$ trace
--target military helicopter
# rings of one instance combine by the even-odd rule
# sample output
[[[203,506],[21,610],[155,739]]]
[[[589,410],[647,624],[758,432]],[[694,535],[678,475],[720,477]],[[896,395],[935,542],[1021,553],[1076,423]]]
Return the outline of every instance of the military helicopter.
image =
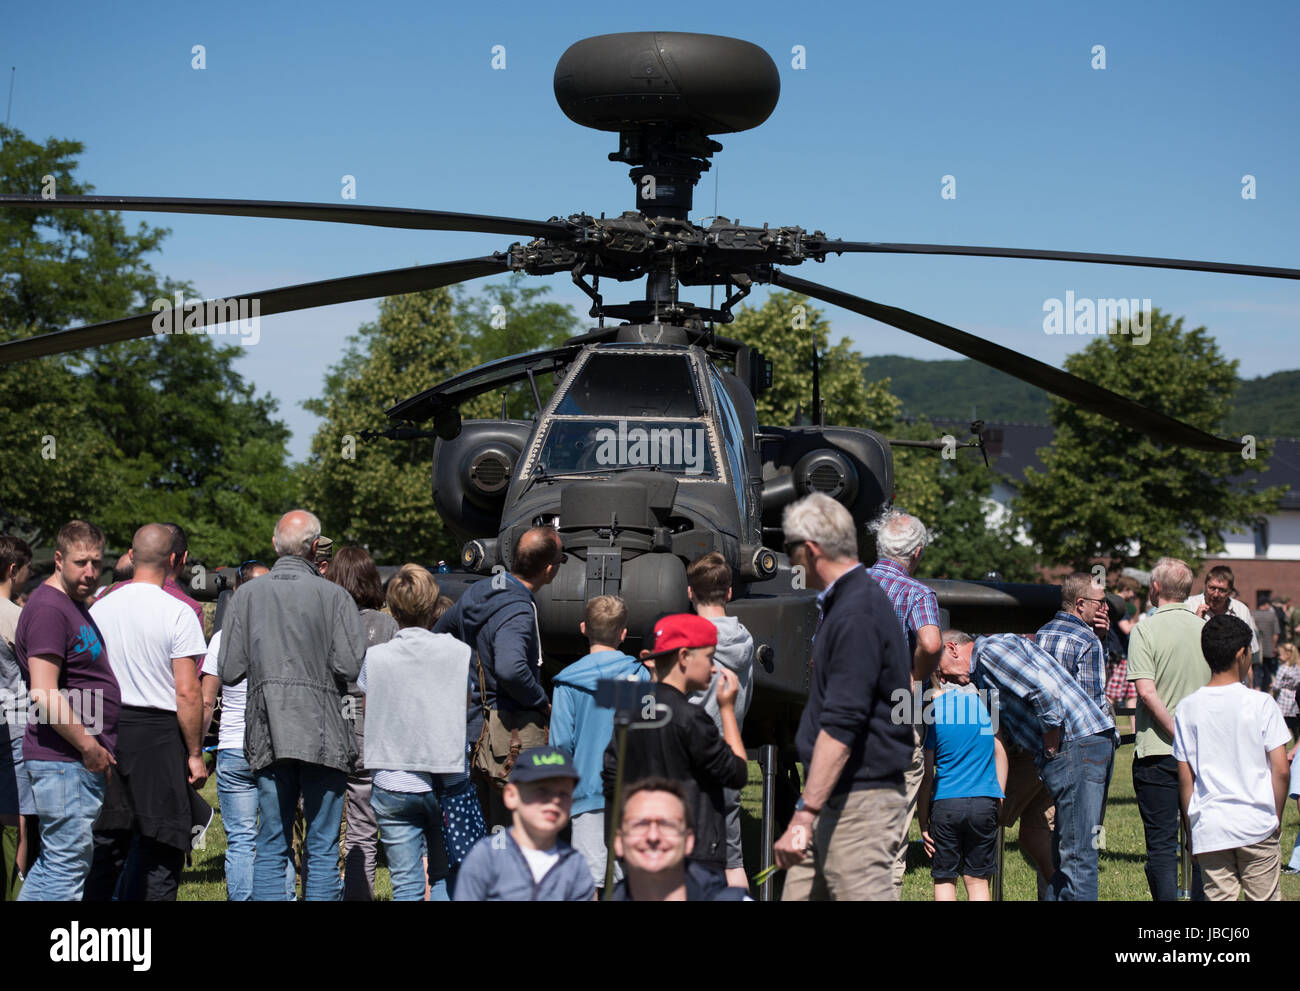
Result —
[[[761,425],[754,401],[771,383],[771,363],[746,343],[717,333],[755,284],[772,284],[858,313],[968,356],[1172,445],[1233,453],[1239,446],[1036,360],[937,321],[788,274],[786,268],[844,253],[940,254],[1088,262],[1297,279],[1298,270],[1151,257],[1012,248],[846,241],[795,226],[744,226],[716,216],[706,228],[689,220],[694,187],[722,146],[712,136],[755,128],[769,117],[781,92],[777,66],[762,48],[742,40],[690,33],[642,32],[593,37],[571,45],[554,72],[555,99],[574,123],[619,135],[609,159],[630,166],[636,208],[615,217],[580,214],[543,221],[430,210],[296,202],[99,196],[56,198],[0,195],[0,207],[144,211],[280,218],[413,229],[491,233],[526,238],[493,255],[285,287],[224,301],[258,300],[263,315],[423,290],[511,272],[567,275],[590,298],[597,327],[558,348],[509,357],[464,372],[388,409],[391,439],[425,436],[420,424],[432,422],[435,444],[432,471],[435,506],[463,546],[459,572],[439,577],[450,594],[509,566],[516,537],[533,524],[556,525],[569,555],[557,579],[537,596],[544,646],[552,671],[586,650],[577,630],[587,598],[617,592],[629,603],[633,650],[656,614],[687,608],[685,563],[712,549],[724,554],[737,576],[731,611],[751,630],[758,645],[755,697],[745,727],[749,742],[788,740],[807,692],[816,600],[782,554],[781,510],[810,491],[825,492],[847,506],[860,527],[891,503],[893,492],[891,441],[873,431],[826,424],[815,351],[808,423]],[[1060,592],[1051,585],[933,581],[948,619],[974,632],[1035,629],[1057,607]],[[0,343],[0,364],[152,335],[158,314],[152,313]],[[469,399],[527,380],[538,409],[532,419],[461,420],[460,407]],[[607,304],[599,280],[645,280],[644,299]],[[682,288],[724,286],[728,294],[716,309],[684,300]],[[184,316],[186,326],[222,322],[222,309],[206,306]],[[548,375],[557,383],[545,402],[538,384]]]

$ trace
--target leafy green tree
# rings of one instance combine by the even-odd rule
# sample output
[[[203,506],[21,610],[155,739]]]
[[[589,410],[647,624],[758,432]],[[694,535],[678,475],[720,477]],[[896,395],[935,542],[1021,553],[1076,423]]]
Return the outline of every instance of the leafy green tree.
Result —
[[[136,527],[151,520],[175,521],[186,527],[194,557],[213,567],[272,554],[271,538],[276,521],[291,505],[295,493],[292,472],[287,466],[289,429],[274,417],[276,402],[268,395],[259,397],[232,367],[240,346],[217,345],[207,336],[168,336],[101,348],[81,356],[87,371],[78,376],[80,387],[94,398],[93,417],[109,452],[100,465],[105,487],[98,494],[95,518],[115,544],[127,544]]]
[[[302,500],[320,516],[325,532],[339,544],[361,544],[380,562],[433,561],[454,554],[449,537],[432,505],[430,470],[433,439],[402,440],[362,439],[363,430],[382,430],[389,426],[384,410],[397,401],[418,393],[462,370],[466,346],[454,323],[452,295],[444,288],[383,299],[377,321],[362,324],[341,361],[328,372],[320,397],[304,402],[304,408],[324,419],[313,438],[310,457],[301,474]]]
[[[1114,567],[1174,554],[1194,564],[1224,549],[1223,530],[1245,529],[1276,508],[1283,488],[1262,488],[1257,474],[1267,461],[1266,445],[1243,443],[1243,453],[1221,454],[1160,446],[1130,424],[1116,423],[1053,397],[1050,416],[1056,432],[1053,445],[1039,452],[1045,471],[1028,471],[1017,504],[1042,550],[1042,561],[1086,568],[1095,558],[1110,558]],[[1226,360],[1204,327],[1184,331],[1183,321],[1153,310],[1148,344],[1136,345],[1128,335],[1102,335],[1065,361],[1066,370],[1209,432],[1216,433],[1228,415],[1236,387],[1236,362]],[[1233,478],[1244,473],[1250,487]]]
[[[816,341],[820,358],[820,380],[828,424],[874,429],[889,437],[932,440],[940,433],[926,421],[907,423],[900,421],[901,402],[892,392],[889,377],[870,382],[871,368],[846,337],[830,346],[830,322],[806,297],[790,292],[773,292],[761,309],[741,309],[727,335],[757,348],[773,360],[773,388],[758,398],[759,422],[777,425],[792,423],[796,407],[802,406],[806,422],[811,422],[812,369],[811,342]],[[938,451],[904,447],[893,448],[895,475],[894,504],[923,520],[936,536],[922,563],[922,574],[929,577],[973,578],[997,569],[1007,580],[1034,580],[1033,551],[1014,541],[1015,519],[986,527],[985,514],[993,479],[984,467],[964,458],[945,460]]]
[[[1017,539],[1020,521],[1013,513],[992,511],[993,475],[976,452],[959,449],[955,458],[940,458],[933,468],[940,493],[938,509],[931,519],[931,543],[921,560],[917,575],[928,578],[978,579],[993,571],[1007,582],[1032,582],[1040,580],[1036,567],[1037,555],[1035,549]]]
[[[120,214],[112,211],[51,210],[0,210],[0,326],[14,328],[27,325],[38,333],[112,319],[147,309],[151,301],[179,289],[192,292],[190,285],[161,278],[145,259],[158,249],[170,230],[139,224],[134,234],[127,231]],[[0,191],[11,194],[65,196],[93,194],[94,186],[76,181],[77,156],[85,150],[81,142],[51,138],[43,145],[31,141],[18,130],[0,125]]]
[[[46,543],[70,516],[87,517],[104,527],[111,548],[126,547],[139,524],[156,520],[176,521],[188,529],[193,555],[213,565],[269,553],[272,527],[292,495],[284,425],[273,418],[276,403],[267,396],[258,398],[232,366],[239,347],[218,347],[207,335],[180,335],[113,345],[76,355],[54,356],[1,367],[0,449],[5,450],[5,470],[0,473],[0,524]],[[113,212],[0,210],[0,334],[7,339],[116,318],[148,309],[150,301],[179,291],[194,296],[191,286],[158,276],[144,258],[158,248],[167,231],[142,224],[133,235]],[[52,139],[40,146],[14,130],[0,128],[0,172],[5,192],[80,195],[94,189],[74,179],[81,143]]]
[[[774,291],[761,308],[741,307],[725,334],[763,352],[773,363],[773,387],[758,397],[756,404],[760,423],[775,425],[793,424],[797,408],[801,408],[805,423],[812,423],[812,346],[815,341],[819,356],[820,390],[825,406],[827,423],[883,430],[893,424],[901,404],[888,390],[888,381],[867,384],[861,372],[862,360],[847,337],[830,347],[830,324],[822,311],[811,304],[808,297],[792,292]]]
[[[778,290],[758,309],[742,307],[726,334],[759,350],[773,361],[773,387],[756,400],[760,424],[792,425],[797,410],[801,410],[805,423],[812,423],[812,343],[817,342],[820,384],[828,424],[874,429],[888,436],[922,436],[898,421],[901,403],[891,392],[889,378],[868,382],[867,362],[845,337],[831,347],[831,327],[822,310],[811,304],[807,296]],[[894,503],[930,523],[940,507],[941,492],[936,473],[937,452],[902,448],[893,450],[895,473]]]
[[[61,525],[74,516],[91,515],[86,505],[103,487],[98,467],[111,450],[94,419],[92,399],[66,361],[56,358],[0,367],[0,449],[3,453],[3,468],[0,472],[0,532],[20,534],[37,546],[54,534]],[[31,335],[36,328],[24,326],[0,328],[0,339],[7,340]]]
[[[377,560],[390,563],[411,560],[430,562],[458,557],[458,550],[435,510],[431,490],[431,462],[434,440],[362,440],[362,430],[387,428],[386,407],[486,361],[555,344],[576,332],[576,321],[567,307],[542,300],[547,289],[522,288],[516,280],[486,287],[476,298],[439,289],[383,299],[378,320],[361,326],[341,361],[329,371],[321,396],[303,405],[324,420],[313,439],[310,459],[300,472],[303,500],[318,511],[327,533],[338,542],[364,545]],[[490,393],[465,404],[460,411],[465,419],[499,417],[501,393]],[[533,411],[531,391],[507,393],[509,414],[520,417]]]
[[[506,283],[488,284],[475,296],[462,286],[455,290],[455,317],[457,329],[466,340],[473,358],[465,368],[507,356],[556,347],[582,331],[579,322],[568,305],[546,300],[550,286],[524,286],[525,275],[514,273]],[[530,385],[525,381],[508,387],[505,391],[509,418],[522,418],[534,414],[536,407]],[[497,392],[466,406],[463,416],[496,417],[500,415],[501,392]],[[541,376],[535,380],[543,402],[549,399],[555,384],[551,376]]]

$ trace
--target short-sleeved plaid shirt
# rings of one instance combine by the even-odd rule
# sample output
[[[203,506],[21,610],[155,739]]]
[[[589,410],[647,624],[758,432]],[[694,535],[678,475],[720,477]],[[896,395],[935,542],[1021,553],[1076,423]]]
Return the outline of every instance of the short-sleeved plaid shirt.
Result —
[[[905,568],[890,559],[880,558],[871,568],[867,569],[868,573],[881,587],[889,599],[908,641],[909,651],[915,652],[918,631],[926,625],[940,626],[940,621],[937,597],[933,590],[910,576]]]
[[[1102,712],[1109,712],[1106,693],[1106,670],[1105,655],[1099,638],[1077,615],[1059,610],[1055,617],[1038,630],[1035,644],[1053,656],[1075,679]]]

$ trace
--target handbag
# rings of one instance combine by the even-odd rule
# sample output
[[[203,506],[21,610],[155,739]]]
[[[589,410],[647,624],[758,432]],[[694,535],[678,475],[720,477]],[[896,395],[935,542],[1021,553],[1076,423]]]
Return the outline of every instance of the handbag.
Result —
[[[498,762],[492,747],[492,726],[494,718],[499,719],[494,711],[487,705],[484,669],[477,651],[474,652],[474,662],[477,668],[480,693],[480,704],[483,718],[480,735],[474,746],[470,765],[489,779],[496,788],[503,790],[512,769],[522,748],[522,742],[517,728],[510,731],[510,746],[504,761]]]

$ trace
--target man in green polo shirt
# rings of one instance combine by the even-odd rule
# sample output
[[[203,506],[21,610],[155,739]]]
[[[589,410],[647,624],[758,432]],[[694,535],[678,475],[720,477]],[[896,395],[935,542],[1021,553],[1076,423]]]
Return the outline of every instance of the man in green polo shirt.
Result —
[[[1152,598],[1160,603],[1156,611],[1134,627],[1130,637],[1127,678],[1136,684],[1138,699],[1133,784],[1144,829],[1147,851],[1146,877],[1154,901],[1177,900],[1179,801],[1178,766],[1172,752],[1175,709],[1181,700],[1206,684],[1212,675],[1201,651],[1201,633],[1205,622],[1185,606],[1194,576],[1187,564],[1175,558],[1161,558],[1151,572]],[[1193,900],[1204,900],[1199,869],[1193,866]]]

